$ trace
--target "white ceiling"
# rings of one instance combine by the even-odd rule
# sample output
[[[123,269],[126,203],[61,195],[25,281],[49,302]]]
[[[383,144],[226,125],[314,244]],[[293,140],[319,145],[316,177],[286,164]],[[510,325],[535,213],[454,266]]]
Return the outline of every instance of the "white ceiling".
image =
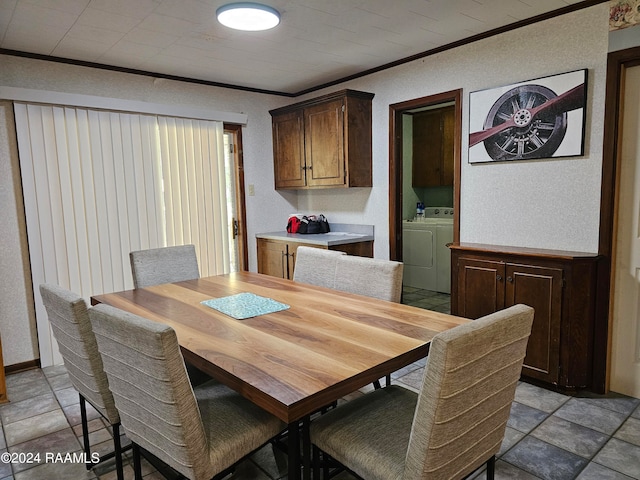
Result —
[[[202,80],[264,90],[293,93],[331,82],[504,26],[574,4],[585,3],[579,0],[262,0],[282,13],[279,27],[263,32],[240,32],[231,30],[217,23],[214,13],[218,7],[232,0],[0,0],[0,48]]]

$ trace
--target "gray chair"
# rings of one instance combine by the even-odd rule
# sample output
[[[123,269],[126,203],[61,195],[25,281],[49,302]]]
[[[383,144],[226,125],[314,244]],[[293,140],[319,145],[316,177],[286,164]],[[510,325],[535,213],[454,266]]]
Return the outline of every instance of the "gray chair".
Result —
[[[346,256],[345,252],[303,246],[299,246],[296,251],[295,265],[293,277],[293,281],[329,288],[334,288],[335,284],[335,275],[337,259],[341,257]]]
[[[533,320],[534,309],[523,305],[517,305],[436,335],[432,342],[419,395],[396,385],[374,391],[342,405],[312,422],[309,432],[314,452],[315,478],[319,478],[319,450],[367,480],[393,480],[462,479],[487,462],[487,479],[494,477],[495,456],[502,443],[517,383],[519,379]]]
[[[165,247],[130,252],[130,262],[134,285],[134,288],[142,288],[151,286],[188,280],[192,280],[200,278],[198,263],[194,244]],[[193,385],[197,385],[211,379],[211,377],[189,363],[187,367],[189,376]]]
[[[403,271],[403,263],[400,262],[355,256],[345,256],[337,260],[335,276],[335,289],[351,293],[367,296],[397,303],[401,302]],[[391,384],[391,376],[386,375],[386,386]],[[374,388],[380,388],[380,383],[377,379],[374,383]]]
[[[143,448],[186,477],[193,480],[220,478],[238,461],[267,442],[286,427],[284,423],[225,386],[215,382],[207,382],[193,390],[189,381],[175,331],[170,327],[100,303],[90,310],[89,314],[112,392],[126,433],[133,443],[136,479],[141,479],[140,448]]]
[[[354,256],[345,256],[338,259],[336,264],[335,281],[335,289],[351,293],[363,295],[398,303],[401,299],[402,291],[403,263],[394,261]]]
[[[164,247],[130,252],[130,259],[134,288],[140,288],[167,283],[171,283],[188,280],[198,279],[200,275],[196,253],[194,245],[183,245],[179,246]]]
[[[72,384],[79,394],[84,450],[87,458],[91,459],[91,453],[87,420],[86,402],[90,403],[109,423],[113,429],[114,452],[101,456],[100,462],[115,457],[118,480],[123,480],[122,451],[120,436],[120,417],[113,398],[98,350],[95,336],[92,329],[85,300],[72,292],[54,285],[42,284],[39,288],[46,311],[63,360]],[[95,464],[87,463],[87,470]]]

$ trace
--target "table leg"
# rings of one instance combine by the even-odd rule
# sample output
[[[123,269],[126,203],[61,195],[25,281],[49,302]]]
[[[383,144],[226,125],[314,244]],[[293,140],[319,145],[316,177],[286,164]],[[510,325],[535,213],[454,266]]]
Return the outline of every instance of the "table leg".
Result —
[[[311,480],[311,455],[310,432],[309,428],[310,426],[310,420],[309,416],[305,416],[302,420],[302,469],[303,480]]]
[[[300,446],[299,423],[298,421],[288,424],[288,479],[293,480],[300,480],[301,476],[300,467]]]

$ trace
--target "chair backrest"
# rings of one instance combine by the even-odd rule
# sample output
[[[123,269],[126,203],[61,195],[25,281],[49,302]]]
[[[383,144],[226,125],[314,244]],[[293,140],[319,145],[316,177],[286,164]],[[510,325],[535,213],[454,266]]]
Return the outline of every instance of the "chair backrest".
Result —
[[[196,279],[200,277],[196,253],[194,245],[183,245],[143,250],[130,252],[130,258],[134,287],[139,288],[162,284]]]
[[[517,305],[436,335],[432,341],[414,418],[403,480],[435,478],[462,478],[474,471],[499,451],[520,375],[532,324],[534,312],[532,308],[524,305]]]
[[[346,256],[345,252],[303,246],[299,246],[296,251],[295,265],[293,277],[294,281],[330,288],[334,288],[335,282],[336,265],[337,259]]]
[[[39,288],[46,311],[63,360],[72,384],[78,392],[112,424],[119,423],[120,419],[108,382],[91,325],[85,300],[76,294],[59,286],[47,284],[41,284]]]
[[[171,327],[151,321],[108,305],[100,304],[91,309],[89,314],[96,337],[99,349],[125,432],[133,442],[160,458],[188,478],[211,478],[213,474],[204,429],[193,391],[190,384],[175,332]]]
[[[401,299],[402,291],[403,263],[399,262],[355,256],[346,256],[338,259],[336,267],[335,288],[342,291],[381,299],[398,303]]]

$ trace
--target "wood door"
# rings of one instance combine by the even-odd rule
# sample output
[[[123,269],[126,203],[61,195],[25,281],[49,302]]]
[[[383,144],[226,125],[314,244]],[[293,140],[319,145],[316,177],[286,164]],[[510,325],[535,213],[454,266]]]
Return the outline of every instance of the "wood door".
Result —
[[[617,210],[617,226],[614,263],[613,304],[610,387],[613,391],[640,398],[640,138],[637,133],[640,129],[640,65],[626,69],[624,80],[622,135],[618,142],[621,146],[618,201]]]
[[[464,317],[474,319],[493,313],[504,308],[504,294],[505,290],[504,283],[505,263],[497,261],[480,260],[462,257],[458,259],[457,267],[458,271],[457,276],[458,285],[457,292],[457,311],[453,314]]]
[[[288,258],[287,243],[260,238],[257,241],[258,273],[260,273],[281,278],[288,278],[288,271],[287,264]]]
[[[523,375],[557,384],[559,377],[560,351],[560,338],[562,315],[562,293],[563,273],[562,269],[541,267],[526,265],[506,264],[505,299],[505,308],[520,303],[531,306],[535,311],[534,321],[523,367]]]
[[[275,189],[304,187],[306,183],[305,174],[306,170],[305,163],[304,136],[303,115],[302,110],[273,115],[272,121],[274,161]]]
[[[345,173],[344,134],[344,99],[332,101],[305,108],[304,113],[304,132],[307,175],[307,186],[329,186],[344,185],[346,180]]]

